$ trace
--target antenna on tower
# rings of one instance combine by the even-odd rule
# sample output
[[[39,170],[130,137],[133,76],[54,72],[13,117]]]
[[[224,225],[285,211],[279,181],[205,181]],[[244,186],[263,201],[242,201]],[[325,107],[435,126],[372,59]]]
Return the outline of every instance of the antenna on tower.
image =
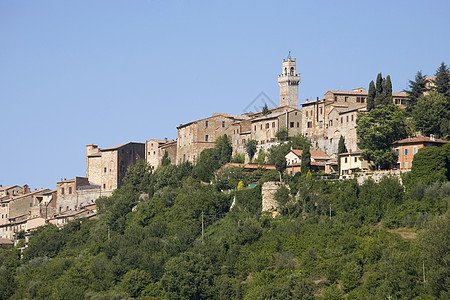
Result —
[[[287,59],[291,59],[291,52],[290,49],[288,55]]]

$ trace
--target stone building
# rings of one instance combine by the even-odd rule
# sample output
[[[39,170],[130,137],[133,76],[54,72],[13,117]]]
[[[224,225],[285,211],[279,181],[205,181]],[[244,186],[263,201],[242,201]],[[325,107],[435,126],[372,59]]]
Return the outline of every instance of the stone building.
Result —
[[[47,189],[41,189],[26,194],[14,196],[10,198],[6,199],[2,199],[0,203],[0,224],[5,224],[13,222],[19,219],[28,218],[28,216],[31,216],[32,208],[35,206],[39,206],[44,199],[51,198],[53,195],[51,190]]]
[[[292,149],[287,153],[285,154],[286,162],[286,172],[292,176],[301,171],[301,166],[302,156],[303,150]],[[311,170],[317,172],[327,172],[326,164],[332,160],[331,156],[327,155],[327,154],[320,150],[310,150]]]
[[[178,132],[177,145],[176,164],[180,164],[186,161],[194,163],[198,160],[200,154],[204,149],[213,148],[214,146],[214,141],[219,137],[225,134],[231,136],[233,128],[233,123],[244,119],[244,116],[233,116],[226,114],[214,113],[213,116],[195,121],[184,124],[180,124],[177,128]]]
[[[136,163],[138,160],[145,159],[145,143],[140,143],[130,142],[128,143],[108,148],[98,148],[98,145],[94,144],[90,144],[86,146],[86,175],[91,185],[98,185],[102,191],[113,191],[121,186],[128,167]]]
[[[170,161],[175,164],[176,159],[176,153],[177,149],[176,145],[176,141],[172,140],[173,141],[164,140],[152,139],[145,142],[146,148],[145,152],[146,158],[147,163],[154,169],[155,169],[161,165],[162,158],[167,151]]]
[[[24,188],[23,188],[17,185],[2,187],[0,184],[0,198],[3,197],[10,197],[19,195],[24,193],[24,189],[25,187],[25,192],[27,193],[29,192],[29,188],[27,191],[28,186],[26,185],[24,185]]]
[[[330,154],[337,153],[338,142],[341,135],[345,137],[347,149],[358,152],[356,128],[356,119],[359,114],[366,112],[367,100],[367,91],[363,88],[357,88],[350,91],[328,91],[322,99],[317,99],[313,101],[308,101],[302,105],[302,133],[306,136],[312,139],[314,148],[319,148]],[[401,108],[405,107],[407,96],[403,91],[402,93],[393,93],[393,103]]]
[[[110,196],[112,193],[112,191],[107,191],[101,189],[100,185],[91,185],[88,178],[82,177],[77,177],[68,180],[64,179],[57,183],[57,200],[56,207],[57,215],[69,211],[77,211],[81,209],[86,206],[94,204],[96,200],[100,197],[105,196]]]

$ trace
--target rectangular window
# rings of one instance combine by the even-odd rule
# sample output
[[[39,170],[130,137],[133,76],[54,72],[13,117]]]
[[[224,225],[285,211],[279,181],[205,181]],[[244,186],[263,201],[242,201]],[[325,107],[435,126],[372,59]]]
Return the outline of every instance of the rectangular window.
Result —
[[[106,184],[103,184],[103,189],[106,189]]]
[[[337,96],[335,96],[334,99],[335,102],[337,102]]]
[[[343,117],[341,117],[341,125],[343,122]]]
[[[409,155],[409,149],[404,149],[403,151],[403,155]]]
[[[205,141],[208,142],[209,138],[209,136],[207,135],[205,135]]]
[[[416,146],[414,146],[413,149],[413,155],[415,155],[418,151],[418,147]]]
[[[254,127],[254,131],[256,131],[256,124]]]
[[[312,122],[307,122],[307,128],[312,128]]]
[[[353,123],[354,119],[354,115],[351,115],[351,120]]]
[[[104,168],[104,172],[106,173],[107,172],[107,168],[105,166]]]
[[[323,112],[323,108],[321,106],[320,111],[321,116]]]
[[[297,128],[299,128],[299,122],[297,122]]]
[[[69,194],[72,194],[72,187],[69,187]]]
[[[308,111],[306,111],[306,117],[308,117]]]
[[[290,127],[293,128],[294,126],[294,122],[290,122]]]
[[[404,165],[405,165],[405,169],[408,169],[408,162],[405,162]]]
[[[222,127],[225,127],[225,121],[222,121]]]
[[[65,193],[65,189],[63,188],[61,188],[61,194],[64,194]]]
[[[269,123],[266,123],[266,129],[269,129],[270,125]]]
[[[361,97],[357,97],[356,100],[357,103],[360,103],[361,101]]]
[[[348,97],[346,96],[344,99],[345,103],[346,102],[348,101]]]
[[[348,158],[347,157],[344,159],[345,163],[349,162],[348,161]]]
[[[358,162],[356,161],[358,160],[356,156],[354,159],[354,162]]]
[[[349,116],[346,116],[346,121],[348,124],[349,120]]]
[[[272,128],[275,128],[275,122],[272,122]]]
[[[205,121],[205,127],[208,127],[208,121]]]

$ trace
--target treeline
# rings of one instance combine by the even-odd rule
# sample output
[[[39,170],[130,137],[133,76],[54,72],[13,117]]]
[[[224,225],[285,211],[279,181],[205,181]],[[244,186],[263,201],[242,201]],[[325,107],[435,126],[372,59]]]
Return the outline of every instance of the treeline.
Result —
[[[99,219],[72,221],[61,229],[51,225],[39,228],[21,255],[18,249],[0,249],[0,299],[317,299],[446,299],[450,296],[448,289],[449,272],[448,263],[450,228],[448,209],[450,197],[450,184],[442,174],[448,174],[447,157],[443,159],[434,182],[418,180],[428,178],[418,166],[404,179],[405,187],[395,178],[386,177],[379,183],[368,181],[360,186],[354,181],[317,180],[310,176],[283,177],[289,188],[281,188],[275,195],[281,213],[276,219],[261,213],[261,185],[265,180],[279,180],[279,172],[258,170],[259,174],[240,177],[240,181],[259,182],[255,188],[239,189],[225,193],[221,191],[227,179],[213,178],[208,185],[194,174],[197,166],[187,164],[162,166],[152,173],[144,162],[139,163],[128,170],[123,187],[115,191],[112,197],[98,199]],[[421,149],[417,155],[420,162],[422,153]],[[234,200],[235,205],[230,212],[230,205]]]

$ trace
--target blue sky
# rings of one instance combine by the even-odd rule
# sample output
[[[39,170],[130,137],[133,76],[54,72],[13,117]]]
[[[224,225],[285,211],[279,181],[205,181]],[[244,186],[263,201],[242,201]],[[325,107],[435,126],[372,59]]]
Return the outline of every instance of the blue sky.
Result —
[[[441,62],[450,63],[449,17],[450,1],[220,1],[60,1],[26,1],[4,0],[0,2],[0,126],[2,134],[0,152],[0,184],[55,188],[59,179],[85,175],[85,145],[91,143],[107,147],[130,141],[142,142],[152,138],[176,138],[176,126],[218,112],[238,114],[262,91],[276,103],[280,102],[277,76],[281,70],[281,60],[291,51],[302,77],[299,92],[300,104],[307,98],[322,97],[327,90],[347,90],[361,86],[366,88],[379,72],[391,75],[394,91],[404,90],[417,71],[433,75]]]

